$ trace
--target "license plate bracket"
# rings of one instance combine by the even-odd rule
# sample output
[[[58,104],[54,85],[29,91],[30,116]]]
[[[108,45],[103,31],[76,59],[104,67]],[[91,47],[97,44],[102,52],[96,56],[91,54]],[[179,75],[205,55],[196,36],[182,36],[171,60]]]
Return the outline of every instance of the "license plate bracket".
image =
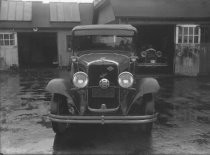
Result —
[[[92,88],[92,97],[94,97],[101,98],[99,97],[106,98],[113,98],[115,95],[115,89],[113,88],[101,89],[103,88]]]

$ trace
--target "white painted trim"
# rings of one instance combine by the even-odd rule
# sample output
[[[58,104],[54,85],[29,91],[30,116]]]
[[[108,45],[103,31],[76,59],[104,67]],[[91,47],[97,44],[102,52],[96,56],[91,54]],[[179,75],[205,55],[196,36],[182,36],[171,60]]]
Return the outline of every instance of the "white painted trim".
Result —
[[[178,35],[179,37],[178,32],[179,27],[177,25],[176,28],[176,44],[178,44]]]
[[[4,34],[3,35],[7,34],[11,35],[9,34],[14,34],[14,45],[0,45],[2,47],[12,47],[17,46],[17,33],[16,32],[6,31],[0,31],[0,34]],[[9,40],[10,40],[10,39],[9,38]]]
[[[176,44],[200,44],[201,34],[201,27],[200,29],[199,25],[185,24],[177,24],[176,27]],[[179,27],[185,28],[185,27],[189,28],[188,29],[187,28],[188,34],[185,36],[188,36],[187,41],[187,43],[185,43],[183,42],[184,38],[184,28],[182,31],[182,42],[180,43],[178,42],[179,34]],[[190,36],[189,33],[189,29],[191,26],[193,29],[193,43],[189,43],[189,36]],[[199,30],[198,35],[195,35],[194,32],[196,27],[198,27],[198,32]],[[198,43],[194,43],[194,37],[197,36],[198,36]]]

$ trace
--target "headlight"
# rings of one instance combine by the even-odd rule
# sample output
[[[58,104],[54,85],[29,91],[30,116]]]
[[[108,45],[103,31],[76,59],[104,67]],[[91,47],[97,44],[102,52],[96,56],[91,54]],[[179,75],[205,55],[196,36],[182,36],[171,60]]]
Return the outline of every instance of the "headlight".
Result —
[[[141,54],[141,57],[146,57],[147,54],[146,51],[143,51],[139,54]]]
[[[82,72],[76,72],[73,76],[73,85],[74,83],[75,87],[80,88],[84,88],[88,83],[88,75],[86,73]]]
[[[157,57],[161,57],[162,56],[162,52],[161,51],[157,51],[156,53]]]
[[[132,86],[134,81],[133,76],[130,72],[122,72],[118,77],[118,82],[120,86],[124,88],[128,88]]]

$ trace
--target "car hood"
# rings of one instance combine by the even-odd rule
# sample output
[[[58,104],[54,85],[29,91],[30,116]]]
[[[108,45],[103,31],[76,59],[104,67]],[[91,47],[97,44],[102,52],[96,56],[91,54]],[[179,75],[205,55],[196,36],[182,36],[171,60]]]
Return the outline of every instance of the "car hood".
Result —
[[[85,54],[79,57],[78,59],[78,63],[80,63],[88,67],[89,65],[94,64],[109,64],[113,63],[119,66],[120,71],[122,71],[128,68],[130,63],[130,58],[128,56],[120,54],[112,53],[93,53],[89,54]]]

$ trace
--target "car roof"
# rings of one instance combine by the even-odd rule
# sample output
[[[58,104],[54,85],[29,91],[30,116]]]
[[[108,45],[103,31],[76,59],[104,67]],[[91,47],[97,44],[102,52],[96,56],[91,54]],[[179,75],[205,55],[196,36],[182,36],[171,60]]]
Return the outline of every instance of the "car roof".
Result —
[[[74,27],[72,31],[79,30],[95,30],[99,29],[97,30],[103,29],[107,29],[114,30],[112,29],[121,30],[126,30],[137,31],[136,28],[131,25],[127,24],[101,24],[97,25],[82,25]]]

